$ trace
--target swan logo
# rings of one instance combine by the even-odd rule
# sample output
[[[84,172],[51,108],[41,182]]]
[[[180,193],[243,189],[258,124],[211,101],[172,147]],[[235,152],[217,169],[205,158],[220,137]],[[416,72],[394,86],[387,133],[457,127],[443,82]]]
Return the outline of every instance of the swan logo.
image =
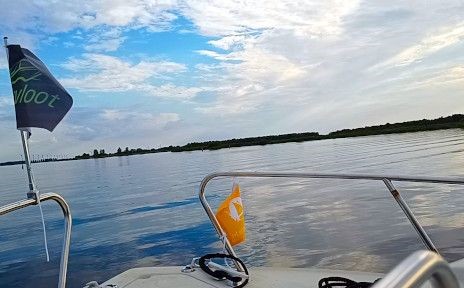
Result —
[[[12,86],[20,81],[24,83],[30,82],[31,81],[35,81],[39,80],[42,74],[35,66],[31,64],[28,60],[23,59],[14,65],[13,69],[10,69],[10,75]]]
[[[221,203],[216,213],[216,216],[222,231],[229,241],[231,245],[236,245],[244,241],[245,241],[246,235],[244,208],[243,203],[241,197],[240,188],[238,184],[234,183],[231,194]]]
[[[232,219],[236,221],[240,221],[241,217],[244,215],[242,201],[240,197],[236,197],[231,200],[229,204],[229,214]]]
[[[28,86],[27,82],[36,81],[40,81],[42,74],[39,69],[38,69],[27,60],[22,58],[10,71],[11,82],[13,86],[14,102],[15,104],[19,104],[23,103],[25,104],[30,103],[41,104],[45,103],[51,108],[55,108],[55,101],[60,99],[58,95],[51,95],[44,91],[38,91]]]

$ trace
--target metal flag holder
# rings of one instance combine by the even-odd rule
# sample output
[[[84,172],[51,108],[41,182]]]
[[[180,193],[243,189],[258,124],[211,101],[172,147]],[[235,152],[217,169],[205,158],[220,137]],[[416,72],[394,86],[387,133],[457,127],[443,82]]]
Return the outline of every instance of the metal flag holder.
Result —
[[[64,236],[60,262],[58,288],[65,288],[66,282],[66,277],[70,246],[72,223],[72,218],[69,205],[61,195],[54,193],[46,193],[41,195],[37,189],[34,182],[31,165],[28,141],[30,131],[22,129],[20,132],[23,148],[24,156],[24,160],[26,167],[29,186],[29,190],[27,193],[27,199],[8,204],[0,207],[0,216],[4,215],[17,210],[28,207],[28,206],[39,205],[43,221],[43,216],[40,204],[41,202],[51,200],[55,201],[61,208],[65,222]],[[3,38],[5,47],[7,50],[7,37]],[[44,236],[46,244],[45,227],[44,227]],[[47,252],[47,261],[48,259],[48,250]],[[7,52],[7,58],[8,56],[8,50]]]
[[[58,194],[54,193],[46,193],[38,196],[40,202],[51,200],[55,201],[60,207],[63,213],[65,221],[65,225],[63,245],[61,254],[59,274],[58,288],[65,288],[68,260],[70,247],[72,220],[71,212],[68,204],[63,197]],[[0,216],[26,207],[36,205],[38,204],[38,200],[34,198],[30,198],[32,199],[27,199],[8,204],[0,207]]]

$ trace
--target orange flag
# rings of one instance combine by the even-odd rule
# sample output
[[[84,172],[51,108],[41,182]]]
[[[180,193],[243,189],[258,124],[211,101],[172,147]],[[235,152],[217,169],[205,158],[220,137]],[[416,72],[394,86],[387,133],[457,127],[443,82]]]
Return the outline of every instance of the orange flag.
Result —
[[[229,241],[233,246],[245,241],[246,228],[245,227],[244,210],[241,198],[240,189],[239,185],[236,183],[234,183],[231,194],[227,198],[219,207],[216,213],[216,216],[221,227],[226,236]]]

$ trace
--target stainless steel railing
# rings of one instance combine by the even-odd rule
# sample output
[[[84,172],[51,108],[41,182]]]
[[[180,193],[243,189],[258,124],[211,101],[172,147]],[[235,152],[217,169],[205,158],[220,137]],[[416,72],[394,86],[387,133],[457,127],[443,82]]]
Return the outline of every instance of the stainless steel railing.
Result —
[[[199,196],[201,203],[214,227],[219,236],[224,243],[225,247],[230,255],[237,256],[232,246],[228,241],[227,238],[221,237],[224,233],[214,213],[206,199],[205,194],[205,190],[207,185],[212,179],[220,177],[248,177],[271,178],[296,178],[319,179],[340,179],[363,180],[373,180],[382,181],[387,187],[393,197],[407,217],[411,224],[414,228],[427,249],[434,252],[438,253],[437,249],[428,235],[420,224],[407,204],[401,196],[400,192],[395,188],[392,181],[411,182],[453,184],[464,185],[464,179],[447,177],[413,177],[403,176],[381,175],[357,174],[342,174],[320,173],[292,173],[270,172],[219,172],[210,174],[203,178],[199,190]]]
[[[417,251],[404,260],[378,282],[374,284],[373,288],[413,288],[420,287],[426,281],[430,279],[433,287],[440,288],[459,288],[459,282],[446,261],[442,257],[435,253],[428,251]]]
[[[48,193],[40,195],[40,202],[52,200],[58,203],[61,208],[65,220],[65,224],[64,237],[60,263],[59,275],[58,288],[65,288],[66,282],[66,278],[71,236],[72,220],[71,212],[69,206],[62,196],[58,194],[54,193]],[[4,206],[0,207],[0,216],[32,205],[37,205],[38,201],[35,199],[27,199],[16,202],[8,204]]]

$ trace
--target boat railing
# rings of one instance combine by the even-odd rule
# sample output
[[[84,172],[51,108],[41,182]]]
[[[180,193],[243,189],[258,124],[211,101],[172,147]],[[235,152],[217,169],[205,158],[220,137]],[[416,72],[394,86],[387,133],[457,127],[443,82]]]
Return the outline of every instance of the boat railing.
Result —
[[[405,259],[384,277],[373,285],[373,288],[390,288],[421,287],[426,281],[431,280],[432,287],[441,288],[460,288],[459,283],[449,264],[438,254],[428,251],[417,251]]]
[[[58,194],[54,193],[47,193],[40,195],[40,202],[49,201],[47,200],[52,200],[56,202],[61,208],[65,220],[64,237],[61,255],[59,273],[58,288],[65,288],[68,262],[70,246],[71,234],[72,222],[72,218],[70,208],[68,204],[63,197]],[[0,216],[30,206],[37,205],[39,202],[34,198],[30,198],[5,205],[0,208]]]
[[[439,254],[438,250],[401,195],[398,189],[394,186],[393,182],[411,182],[430,183],[451,184],[464,185],[464,178],[442,177],[416,177],[402,176],[380,175],[356,174],[312,173],[295,173],[273,172],[218,172],[210,174],[203,178],[199,190],[199,196],[201,203],[216,231],[224,245],[228,253],[236,257],[237,256],[232,246],[229,242],[226,237],[222,237],[224,233],[213,211],[206,198],[205,193],[207,184],[213,179],[221,177],[242,177],[265,178],[295,178],[318,179],[360,180],[367,180],[382,181],[386,186],[389,191],[406,216],[427,249]]]

